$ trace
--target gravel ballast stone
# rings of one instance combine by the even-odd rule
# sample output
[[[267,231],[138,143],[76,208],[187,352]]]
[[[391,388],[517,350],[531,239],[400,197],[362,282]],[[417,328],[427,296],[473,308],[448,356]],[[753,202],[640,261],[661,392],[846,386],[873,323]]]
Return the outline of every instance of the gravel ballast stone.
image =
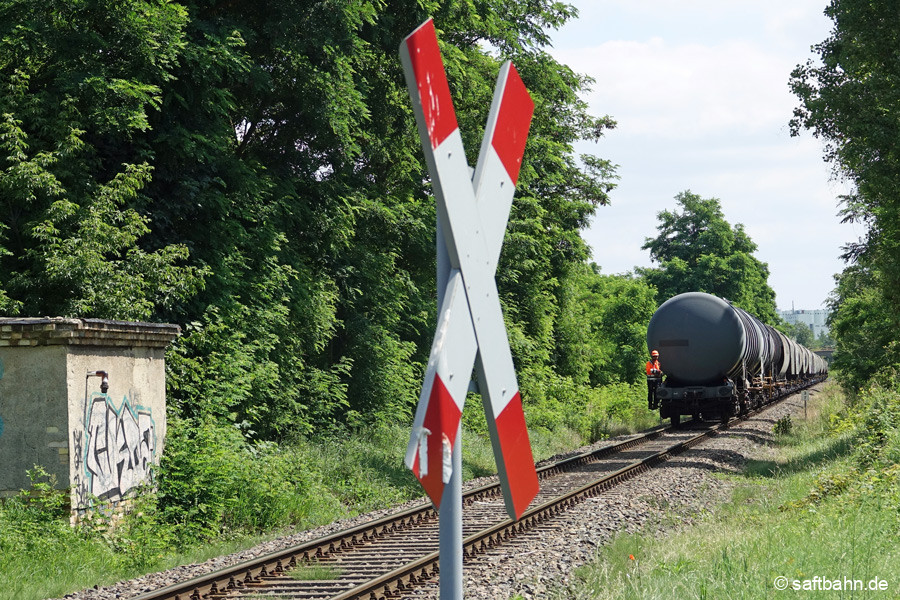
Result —
[[[798,393],[765,412],[722,432],[644,473],[580,503],[564,514],[512,539],[501,547],[466,562],[464,570],[465,597],[474,600],[509,599],[517,594],[526,599],[544,598],[553,590],[563,589],[570,584],[573,570],[591,560],[598,546],[606,543],[619,531],[635,532],[648,527],[664,529],[674,526],[673,515],[679,526],[690,525],[699,514],[711,511],[730,497],[733,484],[713,475],[718,472],[739,473],[748,460],[774,439],[772,431],[776,420],[804,409]],[[396,507],[372,512],[266,542],[240,552],[102,587],[85,590],[63,596],[68,600],[123,600],[216,571],[380,518],[420,504],[420,499]],[[436,580],[404,597],[437,599],[439,590]],[[466,490],[488,483],[493,478],[480,478],[465,483]],[[577,450],[585,452],[610,444],[612,439]]]

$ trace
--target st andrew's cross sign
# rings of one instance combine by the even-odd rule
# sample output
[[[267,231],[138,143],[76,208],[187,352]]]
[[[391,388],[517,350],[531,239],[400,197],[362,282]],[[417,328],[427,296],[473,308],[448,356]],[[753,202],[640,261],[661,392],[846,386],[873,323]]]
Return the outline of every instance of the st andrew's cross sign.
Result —
[[[494,277],[535,104],[510,61],[501,68],[474,176],[470,174],[433,23],[430,19],[409,35],[399,49],[436,198],[438,220],[444,235],[451,271],[440,307],[435,335],[406,456],[406,465],[414,471],[435,506],[439,506],[444,488],[452,474],[451,456],[473,367],[477,373],[507,511],[514,520],[519,518],[538,492],[538,481],[496,284]]]

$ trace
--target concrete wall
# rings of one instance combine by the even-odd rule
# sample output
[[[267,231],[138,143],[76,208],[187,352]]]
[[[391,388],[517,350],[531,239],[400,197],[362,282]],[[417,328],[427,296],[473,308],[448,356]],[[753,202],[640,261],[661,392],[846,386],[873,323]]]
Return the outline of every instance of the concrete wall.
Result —
[[[69,476],[67,391],[65,372],[66,350],[63,345],[36,347],[0,347],[0,420],[2,427],[0,434],[0,494],[7,495],[29,486],[25,471],[38,464],[57,476],[60,485],[68,485]]]
[[[0,494],[9,495],[29,486],[26,471],[38,463],[56,476],[61,487],[71,487],[73,509],[86,509],[94,496],[114,504],[142,483],[149,483],[150,466],[159,461],[166,429],[164,349],[179,332],[178,326],[83,319],[0,319]],[[108,393],[101,393],[101,376],[87,374],[101,370],[108,374]]]

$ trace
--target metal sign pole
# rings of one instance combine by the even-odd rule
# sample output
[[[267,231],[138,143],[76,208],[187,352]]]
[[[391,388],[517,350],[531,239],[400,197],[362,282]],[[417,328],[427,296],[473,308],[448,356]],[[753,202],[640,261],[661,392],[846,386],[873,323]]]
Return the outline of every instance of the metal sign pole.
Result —
[[[452,474],[443,491],[439,511],[439,587],[441,600],[463,600],[462,506],[461,423],[457,430],[452,451]],[[442,220],[438,212],[436,233],[437,308],[440,315],[448,283],[451,269],[450,260],[443,234]]]
[[[809,391],[804,389],[801,393],[801,397],[803,401],[804,405],[804,420],[808,420],[807,409],[807,405],[809,397]]]
[[[461,425],[459,426],[452,452],[453,473],[445,486],[439,510],[439,584],[441,600],[463,600],[463,536],[462,529],[461,440]]]

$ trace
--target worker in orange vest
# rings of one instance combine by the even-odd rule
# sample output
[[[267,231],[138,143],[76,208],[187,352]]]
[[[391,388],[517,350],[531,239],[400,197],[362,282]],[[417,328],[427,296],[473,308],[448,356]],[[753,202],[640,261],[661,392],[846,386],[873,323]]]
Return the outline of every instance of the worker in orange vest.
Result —
[[[651,411],[659,407],[656,397],[656,390],[662,379],[662,371],[659,360],[659,352],[656,350],[652,350],[650,359],[646,364],[646,371],[648,390],[648,407]]]

